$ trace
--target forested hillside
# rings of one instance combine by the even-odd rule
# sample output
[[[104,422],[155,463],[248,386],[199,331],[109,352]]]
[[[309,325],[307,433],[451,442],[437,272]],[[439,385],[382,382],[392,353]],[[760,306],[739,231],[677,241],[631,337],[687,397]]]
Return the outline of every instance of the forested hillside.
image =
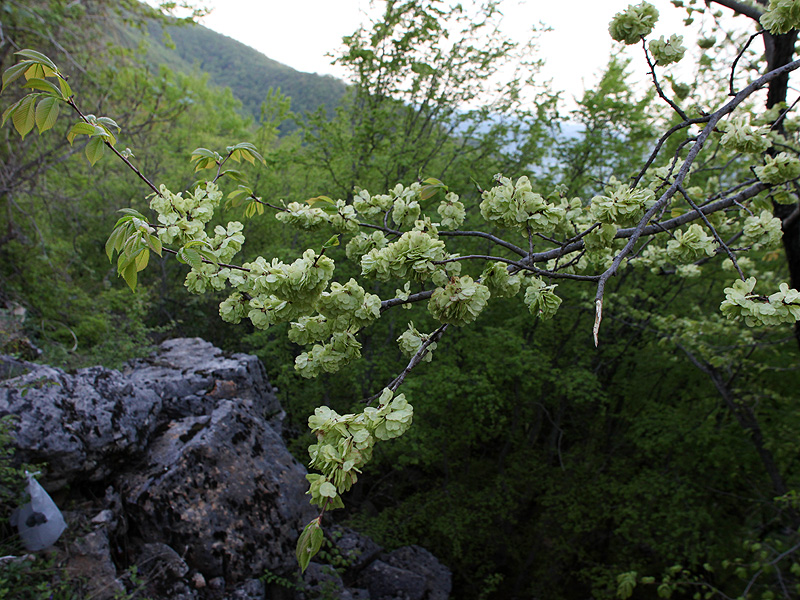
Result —
[[[339,58],[354,80],[332,111],[298,116],[290,134],[280,129],[290,105],[286,98],[249,84],[253,70],[269,61],[227,39],[187,26],[169,30],[178,47],[173,57],[154,33],[149,54],[111,34],[121,24],[148,29],[157,15],[136,2],[3,1],[0,69],[6,73],[0,104],[5,112],[0,149],[0,292],[3,302],[4,351],[71,368],[96,363],[116,365],[170,336],[200,336],[225,349],[252,352],[261,358],[287,412],[284,432],[295,455],[310,466],[310,498],[321,511],[300,539],[300,563],[317,551],[332,521],[357,526],[389,549],[421,543],[454,571],[454,599],[796,598],[800,593],[800,420],[797,328],[800,311],[800,141],[793,86],[799,2],[643,2],[600,23],[620,45],[570,114],[540,75],[535,44],[514,43],[496,32],[502,1],[474,12],[433,0],[385,3],[383,18],[346,37]],[[700,36],[696,46],[658,25],[658,12],[675,4]],[[308,88],[342,90],[326,78],[280,87],[298,111]],[[653,85],[635,89],[628,81],[632,69],[649,71]],[[623,43],[641,49],[632,63],[617,56]],[[207,67],[219,89],[185,64]],[[726,30],[730,12],[738,12],[740,29]],[[577,122],[581,136],[559,135]],[[690,73],[670,69],[679,60]]]
[[[280,91],[292,99],[292,110],[301,114],[307,111],[315,111],[322,106],[331,114],[343,97],[346,87],[343,82],[332,77],[300,72],[265,56],[242,43],[198,25],[192,26],[164,26],[153,21],[148,28],[150,39],[150,55],[155,62],[164,61],[173,68],[184,71],[196,68],[209,74],[210,80],[214,85],[231,88],[235,97],[241,102],[245,111],[256,119],[260,117],[261,105],[270,88]],[[175,49],[164,47],[164,32],[168,35]]]

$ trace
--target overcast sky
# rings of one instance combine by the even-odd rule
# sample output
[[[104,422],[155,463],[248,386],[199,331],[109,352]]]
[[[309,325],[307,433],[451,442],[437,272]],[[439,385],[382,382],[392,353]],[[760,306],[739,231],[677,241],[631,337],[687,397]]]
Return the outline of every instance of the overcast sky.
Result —
[[[335,52],[340,45],[342,37],[350,34],[375,11],[368,0],[208,0],[206,4],[213,8],[212,13],[200,21],[205,26],[238,40],[258,50],[267,56],[301,71],[329,74],[343,78],[346,73],[330,64],[331,58],[325,54]],[[516,39],[524,39],[532,26],[540,21],[554,29],[540,38],[541,55],[546,61],[544,76],[552,80],[554,89],[566,91],[565,98],[582,95],[585,86],[591,86],[606,63],[613,46],[606,28],[613,15],[628,6],[631,0],[504,0],[501,6],[504,15],[503,26],[507,34]],[[687,13],[672,6],[668,0],[651,0],[661,14],[654,36],[676,33],[690,34],[682,22]],[[634,58],[635,72],[640,76],[646,75],[646,66],[637,45]]]

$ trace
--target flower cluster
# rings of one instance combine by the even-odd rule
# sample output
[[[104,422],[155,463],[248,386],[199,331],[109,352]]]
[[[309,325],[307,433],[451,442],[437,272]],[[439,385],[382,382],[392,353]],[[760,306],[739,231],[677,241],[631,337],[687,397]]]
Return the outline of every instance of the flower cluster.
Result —
[[[516,275],[510,275],[508,271],[507,265],[501,262],[495,262],[488,265],[484,270],[481,276],[481,282],[488,287],[492,297],[500,298],[505,297],[512,297],[519,292],[521,284],[520,276]]]
[[[150,206],[158,215],[157,220],[160,225],[158,233],[160,241],[165,244],[172,244],[183,245],[190,241],[206,239],[205,225],[212,219],[216,207],[222,198],[222,193],[213,182],[208,182],[205,188],[198,186],[193,193],[189,193],[184,197],[182,193],[174,194],[164,186],[160,186],[160,193],[152,196]]]
[[[287,206],[287,210],[278,213],[274,216],[280,222],[291,225],[300,229],[313,231],[318,229],[329,222],[329,215],[322,209],[317,207],[313,207],[305,203],[292,202]]]
[[[446,258],[445,244],[440,240],[420,231],[410,231],[405,233],[396,241],[383,248],[376,248],[370,251],[361,258],[362,273],[367,276],[372,275],[381,280],[387,281],[391,279],[422,281],[428,280],[436,270],[442,270],[439,266],[433,264],[434,261],[442,261]]]
[[[631,188],[614,180],[605,190],[607,195],[593,197],[590,206],[590,215],[597,221],[604,224],[616,224],[620,226],[631,226],[637,223],[642,217],[646,209],[653,205],[655,198],[655,194],[650,188]]]
[[[780,219],[773,216],[771,212],[764,210],[757,216],[750,216],[746,218],[743,230],[743,236],[745,243],[750,244],[754,249],[771,248],[776,246],[780,243],[782,236],[782,223]]]

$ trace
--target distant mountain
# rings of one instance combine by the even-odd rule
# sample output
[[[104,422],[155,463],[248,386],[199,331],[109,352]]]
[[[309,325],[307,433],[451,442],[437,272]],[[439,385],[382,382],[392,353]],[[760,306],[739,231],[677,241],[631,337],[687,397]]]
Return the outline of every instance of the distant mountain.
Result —
[[[150,27],[150,51],[154,61],[166,64],[174,69],[186,71],[196,67],[209,74],[212,83],[222,87],[230,87],[235,97],[241,101],[246,112],[259,118],[261,106],[269,88],[278,88],[292,99],[291,109],[295,112],[315,111],[323,105],[330,115],[342,99],[347,87],[344,82],[331,76],[301,72],[267,57],[254,49],[231,38],[198,25],[190,26],[170,26],[165,28],[176,48],[170,49],[165,44],[161,24],[153,23]]]

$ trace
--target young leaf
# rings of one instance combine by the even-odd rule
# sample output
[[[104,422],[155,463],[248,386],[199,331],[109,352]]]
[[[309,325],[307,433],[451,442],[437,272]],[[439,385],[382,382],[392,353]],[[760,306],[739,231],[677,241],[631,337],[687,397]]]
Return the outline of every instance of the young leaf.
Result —
[[[317,517],[307,524],[299,538],[296,549],[296,557],[303,573],[308,566],[311,560],[317,553],[320,550],[324,536],[320,523],[320,517]]]
[[[54,72],[58,71],[56,65],[45,55],[37,51],[30,49],[24,49],[14,53],[19,55],[31,60],[31,61],[47,67]]]
[[[123,228],[118,227],[113,230],[106,243],[105,250],[110,262],[112,263],[114,251],[119,252],[122,246],[125,233]]]
[[[48,71],[52,76],[52,72],[42,65],[37,63],[36,62],[25,71],[25,76],[26,80],[37,79],[43,79],[48,76]]]
[[[59,78],[59,85],[63,99],[69,99],[73,94],[72,90],[67,81],[63,78]]]
[[[100,137],[95,137],[89,141],[85,149],[85,153],[91,165],[95,165],[102,156],[104,152],[105,148],[104,140]]]
[[[134,262],[138,271],[145,269],[149,261],[149,256],[150,252],[148,248],[144,247],[139,250],[135,256]]]
[[[57,97],[61,96],[60,89],[55,85],[52,82],[37,78],[30,78],[23,87],[26,88],[34,89],[50,93]]]
[[[123,270],[119,271],[119,273],[130,287],[134,292],[137,284],[137,275],[138,271],[135,262],[131,261]]]
[[[84,134],[89,135],[97,135],[97,129],[102,129],[95,126],[81,121],[75,124],[67,134],[67,139],[70,144],[72,144],[76,136]]]
[[[26,98],[23,98],[18,101],[9,107],[3,112],[2,119],[2,125],[4,126],[8,118],[12,115],[22,102]]]
[[[327,196],[319,196],[311,198],[306,201],[309,206],[313,207],[317,204],[321,203],[330,205],[335,207],[335,202],[331,198]]]
[[[35,115],[36,124],[40,134],[45,131],[53,127],[58,116],[59,110],[59,102],[56,98],[50,97],[40,101],[36,108]]]
[[[159,238],[155,235],[149,234],[147,237],[147,241],[148,245],[158,256],[162,256],[162,243]]]
[[[120,126],[112,119],[108,117],[98,117],[97,122],[101,124],[106,130],[110,132],[110,128],[115,128],[119,133],[121,130]]]
[[[32,130],[35,124],[35,103],[34,105],[35,94],[31,94],[22,99],[17,109],[13,112],[12,119],[13,123],[16,129],[23,138]]]
[[[2,88],[0,91],[4,90],[6,86],[22,76],[33,63],[32,61],[23,61],[10,67],[3,73],[2,80]]]
[[[324,249],[337,246],[339,245],[339,234],[337,234],[333,236],[327,241],[326,241],[322,248]]]

